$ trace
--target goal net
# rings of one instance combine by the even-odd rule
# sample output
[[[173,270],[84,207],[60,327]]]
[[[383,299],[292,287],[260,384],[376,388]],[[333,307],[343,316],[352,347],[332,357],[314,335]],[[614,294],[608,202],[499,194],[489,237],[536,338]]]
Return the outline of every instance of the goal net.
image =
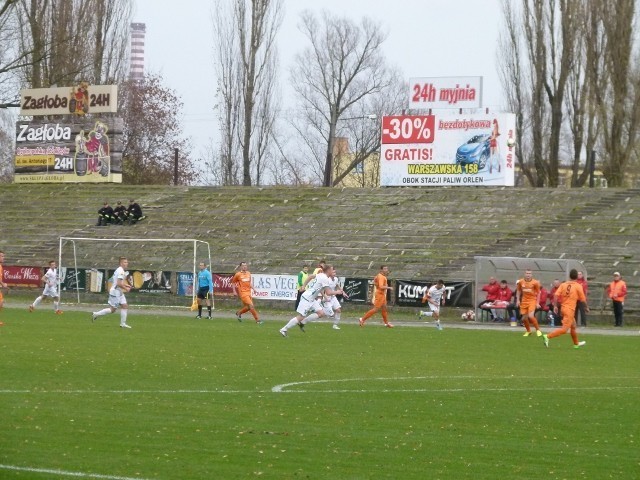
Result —
[[[119,265],[119,258],[125,256],[128,260],[129,282],[132,288],[126,299],[134,305],[175,306],[183,307],[187,304],[191,305],[196,295],[196,282],[199,262],[205,262],[211,270],[211,254],[209,242],[192,239],[92,238],[70,237],[59,237],[58,265],[60,274],[59,289],[61,296],[67,303],[96,302],[104,303],[110,287],[110,280],[115,270]]]

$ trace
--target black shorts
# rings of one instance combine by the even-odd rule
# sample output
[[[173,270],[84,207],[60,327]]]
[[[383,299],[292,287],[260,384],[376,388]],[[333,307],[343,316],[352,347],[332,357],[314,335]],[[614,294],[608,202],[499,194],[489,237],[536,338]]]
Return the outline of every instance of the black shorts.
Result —
[[[210,292],[209,287],[200,287],[198,290],[197,294],[197,298],[200,299],[209,299],[209,294]]]

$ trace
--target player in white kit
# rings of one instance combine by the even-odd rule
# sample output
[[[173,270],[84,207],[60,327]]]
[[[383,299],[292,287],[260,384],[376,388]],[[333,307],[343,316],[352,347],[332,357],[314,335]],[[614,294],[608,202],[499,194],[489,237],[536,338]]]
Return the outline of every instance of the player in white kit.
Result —
[[[49,261],[49,268],[41,279],[45,286],[42,294],[35,299],[33,303],[29,307],[29,312],[33,312],[37,306],[45,297],[49,297],[53,299],[54,311],[55,315],[64,313],[59,308],[58,278],[58,275],[55,261]]]
[[[446,288],[442,280],[438,280],[435,285],[432,285],[423,296],[422,303],[427,303],[431,311],[420,311],[419,316],[433,316],[436,321],[436,325],[439,330],[442,330],[439,316],[440,314],[440,307],[445,304],[445,296]]]
[[[334,318],[332,329],[340,330],[339,324],[341,317],[341,305],[336,295],[331,295],[323,304],[323,309],[325,316]],[[334,291],[342,290],[340,284],[336,269],[334,267],[332,276],[329,276],[329,288]],[[347,294],[343,290],[342,294],[344,298],[349,298]]]
[[[342,290],[331,290],[329,277],[333,272],[333,267],[330,265],[326,265],[323,272],[319,272],[314,275],[310,275],[305,282],[307,290],[303,293],[297,311],[297,315],[290,320],[279,332],[283,337],[287,337],[288,328],[298,325],[304,333],[304,325],[309,322],[325,316],[321,301],[328,299],[332,295],[342,294]]]
[[[108,301],[109,307],[92,313],[92,321],[95,321],[98,317],[113,313],[120,307],[120,327],[125,328],[131,328],[127,323],[128,305],[124,294],[130,291],[131,287],[127,281],[128,273],[126,270],[128,266],[128,260],[124,257],[120,257],[119,262],[119,266],[114,273]]]

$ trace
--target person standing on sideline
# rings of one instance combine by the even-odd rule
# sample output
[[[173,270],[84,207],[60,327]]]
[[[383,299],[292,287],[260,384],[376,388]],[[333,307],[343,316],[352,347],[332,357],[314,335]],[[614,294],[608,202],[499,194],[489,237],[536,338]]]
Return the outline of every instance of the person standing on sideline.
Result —
[[[531,323],[535,326],[537,336],[541,336],[542,332],[540,330],[538,322],[535,316],[535,311],[540,308],[540,291],[541,287],[539,281],[533,279],[531,270],[526,270],[523,278],[518,280],[516,287],[516,306],[519,307],[522,321],[526,331],[523,336],[528,337],[531,333],[530,325]]]
[[[309,276],[306,282],[308,287],[302,296],[297,311],[297,315],[288,321],[288,323],[278,331],[284,337],[288,336],[287,331],[296,325],[304,332],[304,325],[309,322],[325,316],[325,311],[322,304],[325,301],[331,296],[343,293],[342,290],[332,290],[330,286],[330,277],[333,273],[333,266],[324,264],[324,270]]]
[[[578,302],[578,311],[580,322],[581,327],[587,327],[586,303],[588,303],[588,284],[581,271],[577,271],[577,278],[576,282],[582,286],[584,294],[587,299],[585,302]]]
[[[543,335],[543,339],[545,347],[549,347],[549,340],[565,334],[569,331],[573,341],[574,348],[578,348],[586,344],[586,342],[578,340],[576,329],[575,313],[578,302],[585,302],[585,310],[589,311],[586,301],[586,297],[581,285],[577,282],[578,272],[576,269],[572,269],[569,274],[570,280],[563,283],[556,289],[553,300],[552,299],[554,312],[558,314],[558,304],[561,304],[562,322],[562,326],[554,330],[547,335]]]
[[[626,281],[622,280],[619,272],[614,272],[613,276],[613,280],[606,288],[607,293],[612,302],[615,321],[614,327],[623,327],[624,300],[627,293]]]
[[[109,307],[92,313],[92,322],[95,322],[98,317],[113,313],[120,307],[120,327],[129,329],[130,327],[127,323],[128,306],[125,294],[130,291],[131,287],[127,281],[129,274],[126,270],[128,267],[128,259],[125,257],[119,257],[119,266],[115,271],[111,279],[112,283],[109,293],[109,297],[108,301]]]
[[[56,262],[52,260],[49,263],[49,268],[41,279],[41,282],[45,283],[43,293],[35,299],[33,303],[29,307],[29,312],[33,312],[39,303],[43,300],[45,296],[50,296],[53,300],[55,314],[62,314],[63,312],[59,308],[58,279],[58,275],[56,266]]]
[[[393,325],[388,321],[387,304],[387,291],[393,289],[388,286],[388,279],[389,269],[387,265],[382,265],[379,272],[373,280],[374,286],[373,308],[366,312],[364,316],[359,319],[359,323],[360,327],[364,327],[365,322],[376,313],[380,310],[385,326],[388,328],[393,328]]]
[[[2,310],[4,305],[3,289],[7,288],[7,284],[4,282],[3,269],[3,264],[5,256],[4,252],[0,250],[0,310]],[[0,326],[5,324],[3,324],[4,323],[0,321]]]
[[[434,316],[438,330],[442,330],[439,316],[440,312],[440,307],[445,305],[445,295],[446,289],[443,280],[438,280],[435,284],[430,287],[425,293],[422,299],[422,303],[427,303],[431,311],[420,311],[420,317],[425,316]]]
[[[204,303],[207,306],[208,312],[207,320],[212,318],[212,305],[211,301],[213,294],[213,285],[212,274],[207,268],[205,262],[200,262],[199,265],[200,270],[197,277],[198,291],[197,289],[198,309],[198,314],[195,319],[202,319],[202,309]]]
[[[303,265],[302,270],[298,273],[296,286],[297,288],[297,295],[294,309],[296,312],[300,302],[301,297],[305,290],[304,286],[306,280],[308,276],[308,265]]]
[[[234,295],[237,295],[244,307],[236,312],[236,317],[239,322],[242,322],[242,313],[250,312],[254,318],[256,323],[263,324],[259,319],[258,313],[253,304],[252,299],[252,292],[255,293],[255,290],[252,285],[251,274],[248,270],[247,262],[241,262],[239,266],[241,271],[235,273],[231,281],[231,283]]]

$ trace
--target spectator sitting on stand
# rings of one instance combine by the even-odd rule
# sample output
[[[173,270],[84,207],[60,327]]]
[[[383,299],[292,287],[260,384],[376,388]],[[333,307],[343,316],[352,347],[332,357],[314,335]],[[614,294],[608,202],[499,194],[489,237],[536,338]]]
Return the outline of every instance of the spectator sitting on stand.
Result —
[[[111,223],[115,222],[114,212],[113,208],[109,204],[107,201],[105,201],[102,208],[97,212],[99,213],[98,222],[96,226],[106,226]]]
[[[127,218],[127,209],[124,205],[123,206],[121,201],[117,201],[117,205],[114,209],[114,213],[115,223],[120,224],[124,224]]]
[[[134,224],[137,222],[146,218],[142,213],[140,205],[136,203],[134,199],[130,199],[130,203],[127,212],[127,219],[130,224]]]

